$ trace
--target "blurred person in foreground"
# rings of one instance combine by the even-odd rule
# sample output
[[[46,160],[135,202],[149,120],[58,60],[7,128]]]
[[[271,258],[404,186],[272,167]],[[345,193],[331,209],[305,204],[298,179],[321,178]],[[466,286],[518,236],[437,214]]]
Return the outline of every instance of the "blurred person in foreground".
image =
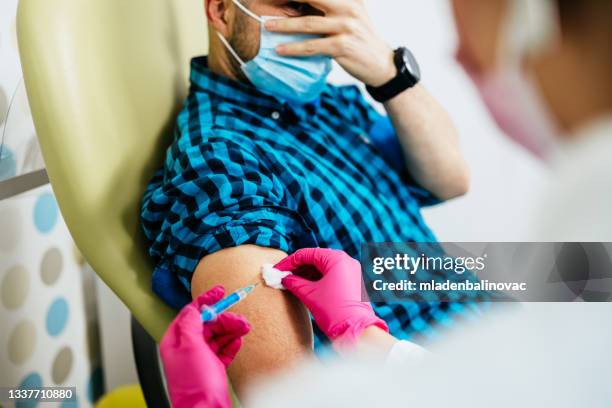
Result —
[[[485,104],[504,133],[550,165],[554,179],[552,191],[544,191],[546,199],[534,231],[534,239],[540,241],[585,241],[608,242],[612,240],[612,159],[609,153],[612,149],[612,35],[612,2],[603,0],[453,0],[453,6],[459,39],[458,59],[476,85]]]

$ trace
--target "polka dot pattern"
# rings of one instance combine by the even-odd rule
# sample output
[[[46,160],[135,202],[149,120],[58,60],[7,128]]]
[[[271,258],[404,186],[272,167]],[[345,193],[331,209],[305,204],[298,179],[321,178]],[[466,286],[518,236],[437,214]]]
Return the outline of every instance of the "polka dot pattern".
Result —
[[[25,301],[28,295],[30,285],[28,272],[21,266],[15,266],[7,271],[4,276],[0,285],[0,300],[3,306],[8,309],[11,310],[19,308]]]
[[[17,247],[19,242],[21,242],[22,230],[22,221],[19,212],[15,208],[7,207],[0,210],[0,231],[3,231],[0,235],[0,252],[6,252],[8,253],[14,251]]]
[[[8,146],[4,145],[1,150],[0,155],[0,181],[6,180],[16,176],[17,169],[17,164],[16,160],[12,151]],[[2,130],[0,127],[0,131]]]
[[[57,222],[59,211],[53,194],[49,192],[45,192],[37,199],[34,209],[34,222],[37,229],[42,233],[48,233],[54,228]]]
[[[50,306],[47,313],[46,320],[46,329],[49,335],[54,337],[59,335],[64,329],[67,323],[69,310],[68,304],[64,298],[60,297],[53,301]]]
[[[60,250],[54,247],[46,251],[41,262],[40,273],[42,281],[47,285],[53,285],[57,281],[61,274],[63,265],[63,260],[62,255]]]
[[[43,383],[41,375],[37,372],[33,372],[28,375],[24,378],[19,386],[19,389],[33,389],[42,387]],[[36,401],[25,401],[20,401],[15,404],[15,408],[33,408],[39,405]]]
[[[42,194],[18,197],[14,200],[20,201],[18,206],[9,201],[0,203],[0,227],[2,232],[0,242],[0,325],[0,331],[6,334],[0,337],[0,383],[19,384],[24,388],[47,386],[77,386],[77,395],[82,399],[80,404],[75,401],[54,405],[66,407],[91,406],[87,398],[87,393],[97,400],[103,389],[100,368],[91,371],[87,364],[82,366],[76,361],[85,361],[99,364],[99,348],[98,339],[90,339],[85,328],[91,327],[90,334],[97,336],[95,325],[90,322],[78,320],[75,326],[69,324],[73,318],[71,308],[74,299],[68,284],[80,275],[62,281],[64,275],[77,271],[79,267],[73,253],[73,245],[64,245],[66,236],[56,228],[61,220],[53,194],[48,189]],[[30,407],[41,406],[40,403],[23,401],[15,406]],[[34,242],[24,243],[23,239],[25,231]],[[57,246],[47,247],[47,242],[55,242]],[[14,259],[24,262],[11,265]],[[24,223],[24,214],[30,216]],[[28,374],[20,380],[19,375]],[[39,242],[44,245],[41,252]]]
[[[64,346],[56,355],[53,362],[52,367],[52,378],[53,382],[57,385],[63,384],[69,375],[71,371],[73,363],[73,352],[68,346]]]
[[[8,352],[9,360],[16,365],[20,365],[27,361],[32,355],[35,349],[36,341],[36,328],[34,324],[31,320],[22,320],[15,328],[9,336],[8,345]]]

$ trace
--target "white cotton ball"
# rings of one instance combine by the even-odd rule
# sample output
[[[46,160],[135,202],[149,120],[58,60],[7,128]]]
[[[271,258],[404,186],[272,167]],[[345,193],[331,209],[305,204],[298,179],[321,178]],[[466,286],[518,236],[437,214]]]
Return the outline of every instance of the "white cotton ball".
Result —
[[[262,267],[262,276],[264,281],[267,286],[275,289],[282,290],[286,290],[282,284],[282,279],[292,274],[291,272],[284,272],[274,268],[273,264],[264,264]]]

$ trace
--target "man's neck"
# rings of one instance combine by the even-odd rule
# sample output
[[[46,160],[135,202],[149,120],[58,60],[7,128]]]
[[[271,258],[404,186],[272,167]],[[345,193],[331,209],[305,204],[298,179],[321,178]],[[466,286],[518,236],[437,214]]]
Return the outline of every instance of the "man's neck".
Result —
[[[249,82],[240,68],[239,64],[233,62],[228,54],[223,52],[216,47],[213,47],[211,42],[211,48],[208,57],[208,67],[211,72],[228,78],[238,82],[247,83]]]

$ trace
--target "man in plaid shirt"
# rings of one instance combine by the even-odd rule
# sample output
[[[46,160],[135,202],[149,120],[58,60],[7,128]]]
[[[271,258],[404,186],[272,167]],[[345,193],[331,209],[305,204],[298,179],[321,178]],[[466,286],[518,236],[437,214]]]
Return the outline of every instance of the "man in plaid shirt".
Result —
[[[156,267],[153,277],[154,292],[177,308],[217,283],[223,284],[229,292],[256,280],[262,263],[275,263],[300,248],[317,246],[341,249],[358,259],[362,242],[432,242],[436,239],[422,218],[420,208],[466,193],[469,173],[458,147],[458,137],[447,114],[419,83],[384,103],[388,116],[379,114],[364,99],[357,87],[326,86],[315,100],[305,103],[283,101],[247,77],[240,61],[252,61],[259,53],[261,25],[266,24],[265,30],[320,34],[325,36],[277,48],[278,55],[291,56],[327,55],[333,57],[344,69],[366,85],[380,87],[398,74],[393,51],[375,34],[361,0],[324,0],[308,1],[252,0],[248,1],[207,0],[206,7],[210,31],[210,55],[192,60],[190,93],[178,118],[174,144],[169,148],[164,166],[156,173],[145,194],[142,205],[142,223]],[[312,350],[312,330],[307,310],[288,294],[261,287],[233,310],[246,316],[253,328],[228,374],[240,395],[244,385],[257,377],[289,366]],[[375,312],[386,321],[392,334],[401,339],[435,335],[436,324],[448,324],[455,313],[466,309],[460,303],[421,303],[374,304]],[[244,5],[255,16],[293,17],[260,23],[244,13]],[[315,329],[315,341],[326,341]]]

